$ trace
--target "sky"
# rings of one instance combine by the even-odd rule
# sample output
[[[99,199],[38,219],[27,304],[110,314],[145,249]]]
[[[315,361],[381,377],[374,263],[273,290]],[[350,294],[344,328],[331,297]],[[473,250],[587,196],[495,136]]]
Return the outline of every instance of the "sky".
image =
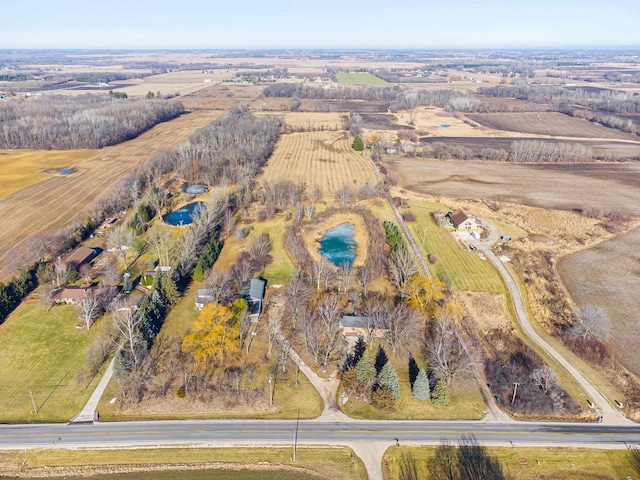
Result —
[[[295,48],[441,48],[611,46],[640,46],[640,0],[419,0],[322,0],[235,0],[231,1],[203,0],[4,0],[0,9],[0,48],[199,49],[234,48],[244,49]]]

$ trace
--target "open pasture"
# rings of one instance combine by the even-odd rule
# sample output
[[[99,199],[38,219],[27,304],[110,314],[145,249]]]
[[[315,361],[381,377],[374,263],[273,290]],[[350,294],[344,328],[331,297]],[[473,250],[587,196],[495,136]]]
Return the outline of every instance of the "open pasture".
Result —
[[[0,200],[0,216],[3,220],[0,232],[0,278],[6,278],[14,271],[14,267],[6,256],[10,249],[20,244],[31,234],[54,231],[85,215],[88,207],[94,199],[104,192],[123,175],[146,162],[162,147],[172,147],[187,139],[194,131],[206,125],[224,112],[195,112],[183,115],[171,121],[160,124],[136,138],[118,145],[104,148],[90,159],[75,166],[76,170],[73,174],[54,176],[15,192]]]
[[[339,83],[344,84],[381,84],[388,83],[383,80],[379,78],[372,74],[365,72],[357,72],[355,73],[350,73],[336,74]]]
[[[590,208],[640,216],[640,165],[633,163],[540,164],[516,164],[499,162],[464,160],[466,161],[402,158],[387,160],[392,176],[398,179],[400,186],[421,193],[441,196],[477,199],[491,199],[540,207],[561,209]]]
[[[610,128],[582,119],[576,118],[557,112],[525,112],[521,113],[488,113],[466,114],[468,118],[486,127],[497,130],[563,137],[614,139],[628,140],[638,142],[639,138],[635,135]]]
[[[335,193],[342,185],[347,185],[353,188],[357,188],[367,182],[371,185],[375,185],[378,181],[372,165],[365,157],[363,153],[355,152],[352,148],[348,137],[345,132],[307,132],[283,135],[280,139],[272,156],[265,167],[262,179],[278,180],[283,177],[294,182],[303,182],[310,186],[318,185],[325,195],[327,199],[334,198]]]
[[[46,151],[33,150],[1,150],[0,155],[0,170],[2,174],[0,178],[0,199],[23,188],[46,179],[53,175],[59,175],[59,169],[71,167],[92,157],[96,152],[91,150]]]
[[[604,309],[612,321],[611,333],[607,344],[618,356],[626,366],[637,375],[640,375],[640,332],[637,327],[637,313],[640,309],[640,298],[637,294],[640,289],[640,255],[638,247],[640,243],[640,229],[636,228],[628,233],[599,244],[594,247],[561,258],[558,263],[558,273],[577,305],[593,304]]]

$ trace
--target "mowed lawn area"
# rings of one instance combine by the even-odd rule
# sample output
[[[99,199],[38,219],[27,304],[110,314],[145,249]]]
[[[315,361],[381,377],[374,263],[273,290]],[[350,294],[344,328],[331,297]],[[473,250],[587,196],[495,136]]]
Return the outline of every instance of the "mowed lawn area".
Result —
[[[629,462],[630,454],[629,450],[602,450],[559,448],[527,448],[521,447],[509,448],[489,447],[486,451],[488,455],[497,459],[502,467],[504,473],[508,473],[508,478],[523,480],[530,480],[546,478],[558,480],[594,480],[636,478],[637,474]],[[436,447],[393,447],[386,451],[383,458],[383,468],[384,478],[388,480],[400,478],[402,458],[416,458],[416,478],[429,478],[429,464],[433,462]]]
[[[416,222],[407,222],[415,240],[426,256],[432,254],[437,257],[436,263],[428,265],[432,274],[444,281],[450,282],[453,289],[493,293],[506,293],[506,288],[499,274],[489,260],[482,260],[477,253],[469,251],[457,243],[451,234],[451,230],[438,226],[432,218],[431,213],[436,212],[446,213],[452,209],[440,203],[423,201],[408,201],[409,208],[402,211],[409,211],[416,216]]]
[[[365,84],[386,83],[385,81],[369,73],[365,72],[358,72],[354,73],[350,73],[336,74],[339,83],[350,84]]]
[[[67,422],[81,410],[100,378],[76,381],[78,370],[84,365],[87,348],[104,326],[104,320],[99,320],[90,331],[75,328],[79,322],[77,308],[69,306],[57,306],[49,311],[35,303],[23,302],[0,326],[0,350],[2,357],[0,364],[0,422]],[[31,390],[38,412],[35,416],[29,394]]]
[[[148,448],[117,450],[82,449],[78,450],[57,449],[2,452],[0,456],[0,476],[6,478],[17,472],[23,475],[31,469],[34,474],[44,467],[48,469],[48,475],[54,476],[53,472],[66,473],[64,479],[87,478],[86,476],[76,477],[80,472],[71,468],[86,466],[92,474],[89,478],[97,480],[117,478],[122,480],[147,479],[151,480],[232,479],[295,480],[323,478],[363,480],[367,478],[364,465],[351,449],[344,447],[307,447],[299,444],[296,454],[296,460],[291,459],[292,452],[291,448]],[[136,469],[135,473],[115,474],[119,467]]]
[[[46,179],[51,175],[57,175],[60,168],[69,168],[90,158],[95,154],[95,150],[77,150],[55,151],[29,150],[0,150],[0,193],[0,199],[27,186],[31,185]]]

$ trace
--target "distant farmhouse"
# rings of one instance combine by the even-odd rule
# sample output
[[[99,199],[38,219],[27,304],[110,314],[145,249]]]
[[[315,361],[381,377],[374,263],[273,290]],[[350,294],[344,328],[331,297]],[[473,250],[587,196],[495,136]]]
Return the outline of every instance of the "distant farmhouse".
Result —
[[[61,289],[53,293],[53,298],[56,303],[64,303],[68,305],[78,305],[88,296],[100,295],[102,293],[102,289],[97,287],[69,287]]]
[[[477,229],[480,226],[476,218],[476,217],[470,215],[463,210],[459,209],[453,212],[448,212],[445,216],[453,226],[454,228],[468,231]]]
[[[266,280],[259,278],[254,278],[243,282],[240,297],[246,301],[248,305],[248,312],[251,317],[258,317],[262,312],[266,286]]]

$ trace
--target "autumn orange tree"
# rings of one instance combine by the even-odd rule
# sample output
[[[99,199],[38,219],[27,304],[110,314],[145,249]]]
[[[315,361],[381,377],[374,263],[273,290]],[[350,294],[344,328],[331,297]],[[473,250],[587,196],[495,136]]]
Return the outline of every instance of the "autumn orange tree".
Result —
[[[232,307],[232,309],[217,303],[212,303],[204,307],[199,318],[194,324],[192,331],[183,338],[182,345],[182,351],[191,354],[196,364],[204,368],[221,364],[236,358],[240,350],[240,330],[239,309]]]

